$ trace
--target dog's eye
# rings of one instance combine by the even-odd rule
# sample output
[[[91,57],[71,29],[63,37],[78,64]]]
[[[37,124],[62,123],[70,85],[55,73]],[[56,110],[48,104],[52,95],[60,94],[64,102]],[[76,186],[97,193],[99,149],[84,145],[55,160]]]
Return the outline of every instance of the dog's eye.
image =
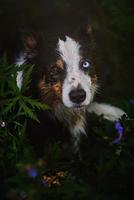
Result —
[[[51,71],[53,75],[59,75],[63,73],[64,71],[64,70],[56,66],[54,66]]]
[[[85,70],[90,68],[91,66],[91,62],[88,60],[84,60],[81,65],[82,68],[85,69]]]
[[[52,81],[53,79],[53,83],[55,81],[64,79],[65,71],[65,70],[61,68],[56,66],[55,64],[54,67],[53,65],[49,72],[49,77],[51,80]]]

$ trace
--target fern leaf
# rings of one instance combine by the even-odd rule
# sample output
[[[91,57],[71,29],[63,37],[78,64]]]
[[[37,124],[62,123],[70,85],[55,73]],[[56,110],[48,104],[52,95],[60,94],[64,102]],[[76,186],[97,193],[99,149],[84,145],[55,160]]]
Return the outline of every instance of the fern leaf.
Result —
[[[40,102],[37,100],[24,96],[22,96],[22,98],[24,101],[24,102],[29,104],[32,108],[43,109],[44,110],[49,109],[49,106],[45,104]]]
[[[9,99],[6,101],[5,102],[3,106],[3,108],[1,112],[3,114],[8,114],[8,112],[11,112],[15,107],[18,100],[18,98],[11,98],[13,99]]]
[[[38,123],[39,121],[37,117],[32,110],[33,109],[31,109],[25,104],[23,103],[25,102],[21,102],[21,108],[22,112],[24,112],[26,116],[27,116],[32,119],[36,120]]]

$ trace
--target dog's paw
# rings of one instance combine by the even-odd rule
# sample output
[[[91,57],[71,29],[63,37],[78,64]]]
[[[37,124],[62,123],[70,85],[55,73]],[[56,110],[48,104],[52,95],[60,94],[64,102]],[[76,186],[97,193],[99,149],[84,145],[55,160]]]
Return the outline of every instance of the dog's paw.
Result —
[[[117,121],[124,115],[126,115],[126,113],[122,110],[121,109],[107,104],[94,102],[95,103],[92,103],[88,109],[88,110],[91,114],[93,112],[98,115],[103,115],[103,118],[111,121]]]

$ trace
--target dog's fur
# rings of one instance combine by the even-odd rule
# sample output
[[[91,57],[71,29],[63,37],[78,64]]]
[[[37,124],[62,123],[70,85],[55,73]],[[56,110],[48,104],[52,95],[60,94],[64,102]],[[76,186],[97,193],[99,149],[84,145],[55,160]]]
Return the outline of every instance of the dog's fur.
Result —
[[[49,111],[43,112],[40,116],[41,123],[35,127],[33,123],[32,134],[34,135],[41,134],[37,132],[43,132],[44,136],[48,131],[49,135],[55,134],[60,135],[61,138],[64,137],[64,132],[68,141],[69,132],[72,136],[74,151],[78,151],[81,135],[86,135],[86,119],[89,113],[93,112],[99,115],[104,115],[104,118],[113,121],[117,120],[125,113],[120,109],[110,105],[93,102],[94,96],[98,88],[98,82],[96,70],[96,65],[95,44],[91,27],[88,23],[85,28],[79,29],[76,32],[76,27],[74,22],[68,24],[63,19],[62,22],[52,25],[47,24],[40,34],[35,32],[26,34],[23,37],[23,47],[15,60],[16,64],[20,65],[25,62],[30,63],[35,65],[33,74],[31,87],[35,97],[39,98],[43,102],[47,104],[52,108]],[[19,72],[17,76],[17,83],[20,90],[23,83],[23,72]],[[43,140],[42,135],[40,140]]]

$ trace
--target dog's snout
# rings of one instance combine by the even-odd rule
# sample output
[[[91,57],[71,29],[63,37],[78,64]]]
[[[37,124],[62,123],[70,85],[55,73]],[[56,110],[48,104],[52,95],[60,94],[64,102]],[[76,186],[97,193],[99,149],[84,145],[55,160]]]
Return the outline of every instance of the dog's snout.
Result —
[[[74,89],[76,90],[72,90],[69,94],[70,99],[73,103],[77,103],[77,104],[81,103],[85,100],[86,96],[86,92],[82,89]]]

